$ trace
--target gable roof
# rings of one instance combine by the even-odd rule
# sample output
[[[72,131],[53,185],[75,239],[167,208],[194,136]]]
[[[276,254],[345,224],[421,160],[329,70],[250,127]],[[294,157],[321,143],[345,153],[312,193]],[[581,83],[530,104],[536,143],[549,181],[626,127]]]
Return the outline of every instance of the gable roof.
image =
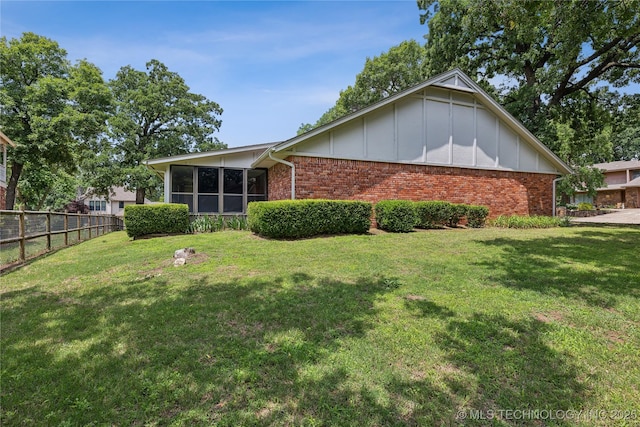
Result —
[[[270,166],[275,163],[270,157],[270,153],[280,158],[284,158],[291,154],[290,150],[299,144],[316,136],[332,130],[346,123],[357,119],[391,104],[401,99],[417,93],[430,86],[453,90],[467,93],[477,98],[485,107],[499,118],[508,124],[538,152],[554,166],[561,173],[572,173],[571,168],[558,157],[500,105],[469,77],[459,69],[455,69],[431,78],[422,83],[400,92],[362,109],[305,133],[294,137],[288,140],[278,143],[267,149],[252,163],[251,167]]]

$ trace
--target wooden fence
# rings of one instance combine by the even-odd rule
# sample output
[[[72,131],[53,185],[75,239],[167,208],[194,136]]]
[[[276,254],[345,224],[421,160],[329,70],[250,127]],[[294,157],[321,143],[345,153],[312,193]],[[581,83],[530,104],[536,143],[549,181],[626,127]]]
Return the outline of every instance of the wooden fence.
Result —
[[[0,210],[0,271],[22,264],[27,260],[31,259],[55,249],[68,246],[114,231],[123,230],[123,220],[115,215],[81,214],[34,211],[12,211]]]

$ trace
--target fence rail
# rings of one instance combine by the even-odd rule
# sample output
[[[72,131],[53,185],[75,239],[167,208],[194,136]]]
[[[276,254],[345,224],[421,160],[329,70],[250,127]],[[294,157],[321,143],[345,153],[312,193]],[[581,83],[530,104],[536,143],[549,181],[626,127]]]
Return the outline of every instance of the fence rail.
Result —
[[[65,213],[42,211],[14,211],[0,210],[0,271],[22,264],[26,261],[55,249],[61,248],[105,234],[109,232],[123,229],[123,220],[115,215],[83,214]]]

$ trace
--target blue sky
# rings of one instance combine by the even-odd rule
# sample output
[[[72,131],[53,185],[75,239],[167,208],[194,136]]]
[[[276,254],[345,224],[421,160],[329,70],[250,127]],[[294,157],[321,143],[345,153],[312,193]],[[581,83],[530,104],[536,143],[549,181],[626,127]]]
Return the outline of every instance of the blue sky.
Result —
[[[56,40],[68,53],[68,58],[73,61],[85,58],[99,67],[107,80],[113,78],[120,67],[129,65],[142,70],[149,59],[157,59],[182,76],[193,91],[219,103],[224,110],[219,138],[231,147],[284,140],[294,136],[301,122],[314,122],[335,103],[340,91],[354,82],[356,74],[362,70],[366,58],[375,56],[408,39],[422,41],[428,27],[419,24],[419,12],[415,1],[284,1],[192,1],[49,1],[43,2],[1,0],[0,5],[0,34],[10,39],[29,31]]]

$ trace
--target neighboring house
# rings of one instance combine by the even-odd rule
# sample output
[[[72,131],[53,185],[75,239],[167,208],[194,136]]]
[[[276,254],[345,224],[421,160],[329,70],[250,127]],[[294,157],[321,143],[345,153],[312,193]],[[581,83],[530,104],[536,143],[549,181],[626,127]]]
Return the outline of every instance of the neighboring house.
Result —
[[[2,161],[0,165],[0,210],[6,209],[6,202],[7,172],[6,174],[7,166],[7,146],[14,147],[17,145],[12,141],[0,130],[0,145],[2,149]]]
[[[108,202],[104,196],[97,196],[92,194],[91,189],[88,189],[84,196],[80,197],[89,208],[89,213],[93,213],[123,216],[125,206],[135,204],[136,200],[136,196],[135,192],[127,191],[122,187],[113,187]],[[145,204],[151,203],[147,198],[144,201]]]
[[[487,205],[492,217],[502,214],[552,214],[554,178],[571,172],[570,168],[538,140],[465,74],[457,69],[440,75],[361,110],[306,133],[279,143],[256,145],[149,160],[146,165],[164,175],[165,202],[187,203],[193,213],[246,213],[247,202],[299,198],[349,199],[376,202],[383,199],[434,200]]]
[[[640,160],[632,160],[630,161],[618,161],[607,163],[601,163],[593,165],[593,167],[603,170],[606,186],[602,188],[597,189],[597,195],[595,200],[582,192],[577,193],[574,197],[574,203],[586,202],[592,203],[598,207],[640,208]]]

